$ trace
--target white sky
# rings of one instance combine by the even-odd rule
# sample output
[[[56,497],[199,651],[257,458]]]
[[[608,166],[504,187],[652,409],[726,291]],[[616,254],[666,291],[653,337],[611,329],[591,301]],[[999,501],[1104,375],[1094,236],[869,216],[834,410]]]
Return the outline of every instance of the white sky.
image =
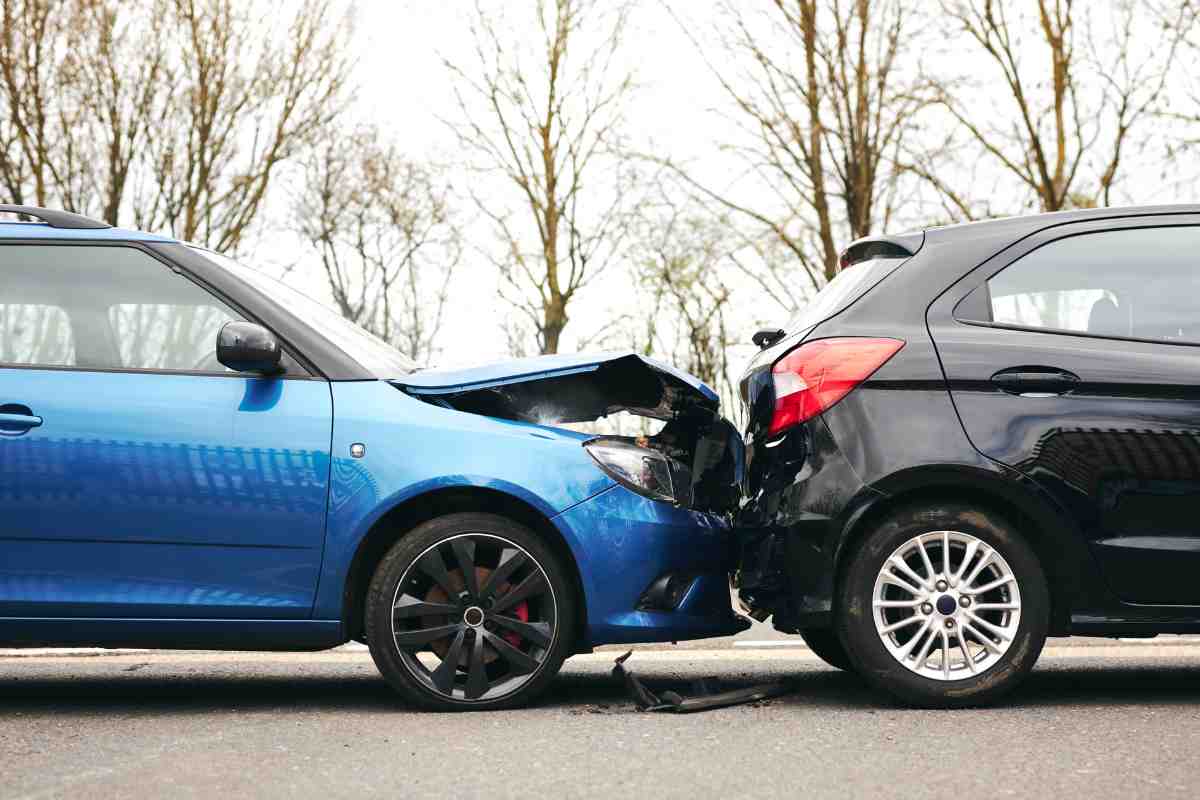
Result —
[[[475,64],[464,14],[473,9],[474,0],[357,0],[359,112],[393,136],[410,158],[454,162],[457,156],[448,128],[438,119],[457,115],[443,56],[468,67]],[[644,0],[636,7],[624,49],[640,86],[630,102],[626,132],[634,141],[670,154],[675,160],[696,162],[701,177],[716,184],[737,174],[728,157],[719,154],[716,143],[733,136],[733,125],[715,110],[729,107],[727,98],[701,57],[660,0]],[[500,326],[505,315],[513,312],[498,298],[496,270],[485,257],[468,252],[457,276],[444,330],[442,363],[476,362],[507,354]],[[628,302],[628,284],[619,270],[612,270],[607,280],[595,284],[574,302],[562,349],[572,350],[577,337],[590,335]],[[759,322],[780,322],[787,316],[752,290],[739,299],[741,340],[747,341]],[[1178,187],[1169,185],[1164,198],[1162,157],[1155,152],[1156,170],[1129,184],[1125,200],[1173,201]],[[672,0],[675,8],[693,22],[692,35],[711,36],[716,18],[714,0]],[[935,37],[921,46],[929,50],[915,55],[941,60],[948,68],[961,71],[965,65]],[[467,238],[481,244],[492,242],[490,230],[479,221],[468,223]],[[526,0],[489,0],[515,16],[527,12]],[[979,71],[981,113],[987,114],[992,106],[985,92],[992,75]],[[319,283],[301,274],[294,280],[312,293],[320,294]],[[981,178],[977,186],[982,194],[996,191],[994,179]],[[459,207],[466,220],[479,217],[465,197]],[[747,344],[734,358],[747,358],[754,349]],[[920,0],[934,11],[936,0]],[[732,375],[740,373],[740,364],[733,364]],[[1135,147],[1129,158],[1139,158]],[[1190,194],[1190,181],[1182,186]]]
[[[473,0],[359,0],[359,35],[363,43],[359,72],[362,106],[414,156],[453,162],[457,156],[444,119],[458,116],[442,57],[471,68],[475,63],[464,13],[473,9]],[[636,8],[624,48],[640,85],[630,100],[626,130],[635,141],[668,143],[673,157],[691,159],[712,150],[710,109],[722,99],[704,64],[664,7],[654,0]],[[505,342],[498,329],[503,316],[512,312],[497,296],[497,276],[494,266],[479,254],[468,253],[456,281],[457,289],[446,323],[444,362],[473,361],[505,355]],[[601,327],[609,314],[620,311],[609,298],[626,296],[626,286],[614,269],[607,279],[590,286],[573,306],[562,349],[574,349],[576,337],[585,337]],[[481,223],[468,229],[468,239],[490,245],[492,231]],[[509,4],[509,13],[519,19],[524,2]],[[469,200],[463,200],[462,210],[468,218],[474,213]]]

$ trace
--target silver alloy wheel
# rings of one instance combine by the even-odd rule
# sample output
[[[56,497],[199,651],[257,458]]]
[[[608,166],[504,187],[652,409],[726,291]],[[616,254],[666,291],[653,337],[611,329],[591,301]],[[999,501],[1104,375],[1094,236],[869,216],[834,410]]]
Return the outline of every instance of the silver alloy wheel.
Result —
[[[935,531],[916,536],[899,546],[884,563],[876,579],[873,594],[873,616],[878,634],[889,653],[908,669],[924,677],[945,681],[967,679],[983,672],[995,664],[1009,648],[1017,632],[1021,610],[1020,589],[1012,569],[997,550],[973,535],[956,531]]]

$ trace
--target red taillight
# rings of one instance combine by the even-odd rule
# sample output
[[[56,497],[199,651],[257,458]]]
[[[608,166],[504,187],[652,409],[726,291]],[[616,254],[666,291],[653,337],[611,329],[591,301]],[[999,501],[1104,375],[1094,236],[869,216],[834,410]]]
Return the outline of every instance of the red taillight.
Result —
[[[775,408],[767,435],[774,436],[827,410],[877,370],[905,345],[902,340],[882,338],[846,337],[815,340],[804,344],[781,359],[772,368],[775,396]]]

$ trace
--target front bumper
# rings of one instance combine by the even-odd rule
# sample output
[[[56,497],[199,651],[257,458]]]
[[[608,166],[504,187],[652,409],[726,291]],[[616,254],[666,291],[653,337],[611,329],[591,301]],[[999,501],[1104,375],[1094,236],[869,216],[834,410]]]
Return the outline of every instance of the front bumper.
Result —
[[[579,644],[581,649],[607,644],[674,641],[731,635],[746,629],[750,623],[732,610],[727,579],[735,558],[734,540],[728,525],[718,516],[678,508],[645,498],[621,486],[615,486],[553,518],[574,553],[584,591],[588,624]],[[656,580],[669,573],[687,574],[691,582],[673,610],[652,610],[638,607]]]

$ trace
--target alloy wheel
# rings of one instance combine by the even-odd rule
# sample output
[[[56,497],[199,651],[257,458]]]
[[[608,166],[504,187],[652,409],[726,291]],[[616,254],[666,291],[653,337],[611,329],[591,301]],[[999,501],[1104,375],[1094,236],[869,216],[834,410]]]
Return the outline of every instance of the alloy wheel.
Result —
[[[951,681],[974,677],[990,668],[1004,656],[1017,633],[1021,612],[1020,590],[1015,575],[1003,556],[993,547],[973,535],[957,531],[935,531],[916,536],[896,548],[880,568],[873,590],[873,617],[878,634],[888,652],[906,668],[929,679]]]
[[[541,670],[553,646],[557,631],[557,602],[545,570],[527,550],[507,539],[486,533],[467,533],[448,538],[428,548],[403,572],[392,601],[391,634],[403,666],[429,690],[445,698],[460,702],[495,700],[519,690]]]

